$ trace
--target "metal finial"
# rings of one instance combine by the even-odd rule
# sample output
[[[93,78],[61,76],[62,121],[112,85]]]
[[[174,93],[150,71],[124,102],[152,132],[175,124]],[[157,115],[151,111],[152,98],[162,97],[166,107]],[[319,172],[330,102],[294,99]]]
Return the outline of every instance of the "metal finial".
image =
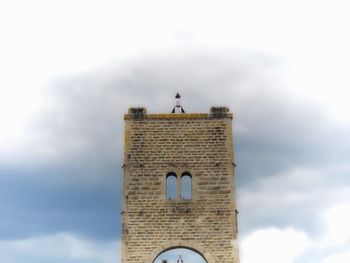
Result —
[[[180,99],[181,97],[179,93],[177,93],[175,97],[176,101],[176,103],[172,111],[172,113],[185,113],[185,112],[182,106],[181,107]]]

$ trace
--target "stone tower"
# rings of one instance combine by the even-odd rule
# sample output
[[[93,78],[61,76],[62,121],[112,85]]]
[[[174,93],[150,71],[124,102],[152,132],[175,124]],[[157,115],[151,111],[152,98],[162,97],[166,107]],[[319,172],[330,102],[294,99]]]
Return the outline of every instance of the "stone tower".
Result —
[[[176,114],[147,114],[146,108],[130,108],[125,117],[124,186],[122,220],[122,263],[153,263],[159,254],[173,248],[188,248],[200,254],[209,263],[239,263],[237,233],[237,215],[235,193],[235,181],[232,130],[232,121],[233,115],[224,107],[211,107],[210,113],[190,114],[184,113]]]

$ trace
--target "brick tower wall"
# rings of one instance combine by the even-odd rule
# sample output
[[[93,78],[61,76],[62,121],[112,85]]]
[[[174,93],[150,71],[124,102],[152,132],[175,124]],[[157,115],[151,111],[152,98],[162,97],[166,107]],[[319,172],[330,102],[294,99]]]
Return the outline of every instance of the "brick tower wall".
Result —
[[[208,263],[238,263],[237,220],[236,208],[234,164],[232,130],[232,115],[227,108],[216,108],[208,114],[148,114],[144,108],[131,108],[125,116],[124,186],[122,220],[122,263],[152,263],[159,254],[168,249],[180,247],[189,248],[201,254]],[[181,200],[179,196],[176,200],[167,200],[166,193],[166,175],[170,172],[175,172],[179,178],[183,172],[189,172],[192,177],[192,200]]]

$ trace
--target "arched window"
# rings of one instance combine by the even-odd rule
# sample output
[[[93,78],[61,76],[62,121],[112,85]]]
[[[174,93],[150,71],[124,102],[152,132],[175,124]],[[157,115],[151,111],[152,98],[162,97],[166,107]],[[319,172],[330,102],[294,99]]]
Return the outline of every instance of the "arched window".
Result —
[[[188,172],[186,172],[182,174],[181,179],[181,199],[186,200],[190,200],[192,197],[192,177],[190,173]]]
[[[199,253],[187,248],[172,248],[174,249],[167,250],[157,256],[153,263],[164,263],[162,262],[173,263],[177,262],[181,263],[182,262],[187,263],[191,262],[200,263],[207,263],[206,259],[200,254]]]
[[[169,172],[166,176],[166,196],[167,200],[175,200],[177,197],[177,177],[175,173],[173,172]]]

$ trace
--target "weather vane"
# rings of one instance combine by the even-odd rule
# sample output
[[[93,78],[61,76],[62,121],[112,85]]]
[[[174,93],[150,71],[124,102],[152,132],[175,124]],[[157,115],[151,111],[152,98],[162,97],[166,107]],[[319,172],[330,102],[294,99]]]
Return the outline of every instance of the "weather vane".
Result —
[[[184,109],[183,108],[180,103],[180,99],[181,97],[178,92],[175,97],[176,101],[176,105],[174,107],[172,111],[172,113],[185,113]]]

